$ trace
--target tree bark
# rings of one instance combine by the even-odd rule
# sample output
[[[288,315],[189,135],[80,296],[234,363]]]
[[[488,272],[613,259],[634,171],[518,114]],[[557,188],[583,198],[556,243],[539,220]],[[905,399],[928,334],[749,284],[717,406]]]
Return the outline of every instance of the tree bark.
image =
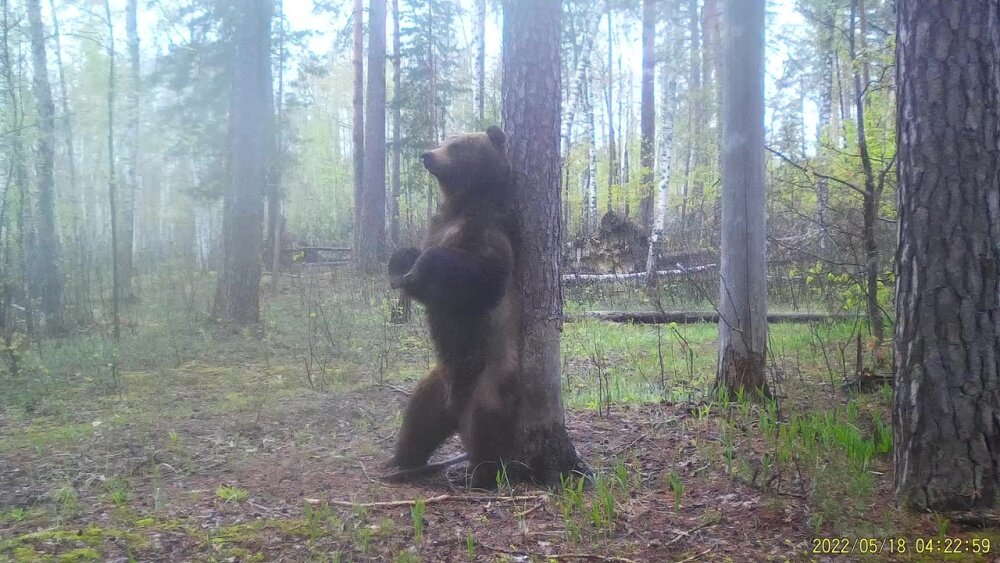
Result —
[[[521,224],[521,250],[515,274],[523,313],[523,333],[521,395],[517,432],[520,452],[518,458],[533,479],[546,484],[558,484],[559,476],[576,468],[579,460],[566,431],[561,395],[560,360],[560,338],[562,319],[562,298],[559,254],[561,249],[560,207],[560,51],[561,6],[559,0],[506,0],[504,4],[503,48],[502,121],[509,136],[509,153],[517,178],[515,205]]]
[[[268,174],[274,151],[274,113],[271,65],[271,22],[274,8],[273,0],[244,0],[235,11],[233,84],[230,103],[229,126],[229,182],[224,199],[223,214],[223,253],[213,313],[217,319],[240,327],[257,323],[260,317],[259,298],[264,211],[264,198],[268,184]]]
[[[613,188],[615,183],[614,164],[616,147],[614,121],[612,111],[613,85],[613,52],[612,31],[613,15],[611,0],[607,0],[607,31],[608,81],[606,100],[607,105],[608,133],[609,166],[608,181],[607,211],[611,213],[613,205]],[[628,200],[626,196],[626,218],[628,215]]]
[[[81,215],[84,211],[84,204],[78,180],[74,142],[73,117],[70,109],[65,69],[62,58],[61,37],[58,15],[54,0],[49,0],[50,11],[52,15],[54,50],[59,79],[62,120],[70,191],[69,198],[72,202],[70,215],[72,232],[76,238],[77,251],[76,270],[79,278],[74,281],[76,287],[75,300],[76,315],[80,324],[88,324],[93,320],[85,267],[87,250],[87,238],[86,231],[81,223]]]
[[[726,0],[723,9],[723,48],[722,123],[724,143],[722,149],[722,224],[719,344],[719,362],[716,387],[726,391],[768,394],[765,376],[767,332],[766,226],[764,152],[764,64],[765,0]]]
[[[28,0],[27,5],[30,31],[33,71],[32,92],[35,99],[38,122],[38,142],[36,168],[38,180],[38,246],[34,259],[38,264],[40,286],[37,290],[47,325],[59,331],[62,321],[62,281],[59,263],[60,251],[56,225],[54,171],[54,147],[55,133],[54,110],[46,58],[45,33],[43,26],[39,0]]]
[[[475,0],[476,16],[475,36],[476,46],[476,56],[474,102],[474,109],[477,121],[480,127],[485,127],[485,43],[486,21],[486,0]],[[394,0],[394,7],[398,0]]]
[[[872,161],[868,147],[865,122],[866,88],[862,81],[862,70],[858,68],[856,32],[856,14],[859,0],[852,0],[849,37],[850,53],[854,68],[853,77],[855,93],[856,125],[858,145],[864,177],[863,214],[863,237],[866,260],[865,271],[866,307],[871,331],[877,346],[885,339],[883,315],[878,303],[878,287],[880,268],[880,262],[875,230],[878,217],[878,210],[881,197],[881,189],[876,183]]]
[[[643,0],[642,7],[642,66],[640,112],[640,130],[641,137],[640,152],[641,182],[642,186],[639,218],[641,225],[650,226],[653,222],[653,208],[654,196],[653,192],[655,133],[655,105],[654,94],[655,58],[656,0]]]
[[[597,139],[595,121],[594,99],[588,68],[583,75],[581,87],[585,88],[584,97],[584,110],[585,132],[587,139],[587,148],[588,164],[584,179],[583,199],[584,199],[583,231],[584,235],[590,235],[596,231],[598,219],[597,202]]]
[[[647,279],[647,286],[655,287],[657,283],[656,271],[658,254],[662,248],[662,238],[666,224],[667,208],[671,175],[671,164],[673,144],[676,81],[671,66],[674,53],[673,44],[676,39],[674,29],[676,20],[674,10],[665,10],[665,28],[662,32],[664,47],[663,52],[667,54],[665,60],[661,61],[661,88],[660,135],[658,141],[658,173],[659,177],[656,204],[656,211],[652,226],[646,265]],[[673,2],[668,3],[660,0],[667,7],[672,7]]]
[[[360,253],[361,213],[362,207],[364,164],[364,72],[363,51],[364,47],[363,36],[363,0],[354,0],[353,23],[353,39],[352,62],[354,71],[353,76],[353,115],[352,130],[353,152],[354,223],[353,230],[355,251]]]
[[[399,0],[393,0],[393,102],[392,106],[393,116],[393,131],[391,173],[390,226],[390,242],[393,248],[398,247],[400,242],[400,208],[399,201],[401,189],[401,109],[402,105],[401,96],[402,91],[401,74],[401,49]],[[485,10],[482,15],[485,19]]]
[[[895,491],[899,502],[919,510],[962,510],[993,505],[1000,488],[1000,380],[997,352],[1000,348],[1000,256],[1000,91],[1000,8],[995,0],[969,0],[951,3],[902,0],[897,3],[898,29],[896,80],[899,165],[899,245],[897,250],[894,415],[893,419]]]
[[[386,200],[385,157],[386,85],[385,76],[386,44],[385,30],[386,18],[386,0],[369,0],[369,31],[367,101],[365,110],[365,152],[360,245],[360,264],[362,271],[373,273],[379,270],[386,253],[386,219],[385,206]]]
[[[141,79],[140,68],[140,51],[137,21],[138,4],[137,0],[128,0],[126,7],[126,35],[129,58],[129,86],[126,98],[126,157],[124,163],[123,215],[122,220],[123,231],[120,249],[121,254],[120,297],[128,302],[135,299],[131,283],[134,272],[134,253],[135,211],[137,194],[139,189],[138,164],[139,156],[140,98]]]
[[[283,176],[285,160],[284,134],[284,73],[286,52],[285,47],[285,17],[283,0],[277,0],[277,12],[279,28],[278,39],[278,77],[277,82],[278,90],[275,102],[276,113],[275,130],[275,148],[273,152],[272,171],[267,188],[267,238],[268,248],[265,252],[269,269],[273,272],[279,272],[283,243],[285,219],[283,205]]]
[[[110,5],[110,0],[105,0],[104,5],[108,36],[107,41],[107,54],[109,61],[107,100],[108,119],[107,128],[108,182],[108,196],[111,237],[112,283],[112,315],[113,337],[117,342],[120,337],[121,270],[120,259],[120,236],[117,175],[115,165],[114,118],[114,110],[116,95],[116,54],[114,36],[114,28]]]

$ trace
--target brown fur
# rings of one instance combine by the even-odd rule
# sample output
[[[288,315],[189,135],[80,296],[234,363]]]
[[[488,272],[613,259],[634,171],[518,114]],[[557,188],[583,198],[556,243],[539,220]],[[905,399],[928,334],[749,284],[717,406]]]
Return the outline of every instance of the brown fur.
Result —
[[[463,134],[446,140],[441,146],[423,155],[425,166],[438,179],[444,201],[430,226],[422,251],[399,249],[390,260],[389,273],[393,286],[402,288],[425,305],[439,365],[419,384],[404,413],[404,419],[391,465],[406,469],[421,466],[444,440],[459,431],[468,454],[472,486],[492,487],[497,471],[515,450],[512,435],[518,399],[516,380],[520,361],[519,342],[521,319],[512,276],[517,252],[517,238],[511,203],[513,189],[503,132],[493,126],[484,133]]]

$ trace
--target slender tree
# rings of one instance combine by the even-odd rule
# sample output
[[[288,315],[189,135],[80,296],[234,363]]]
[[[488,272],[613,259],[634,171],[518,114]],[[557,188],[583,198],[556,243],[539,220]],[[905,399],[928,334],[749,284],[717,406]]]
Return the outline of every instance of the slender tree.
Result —
[[[653,187],[655,139],[655,103],[654,96],[655,56],[656,0],[643,0],[642,7],[642,67],[640,109],[640,133],[641,137],[640,152],[641,179],[642,187],[639,219],[642,224],[647,226],[653,224]]]
[[[107,30],[107,54],[109,61],[107,99],[108,120],[107,125],[108,185],[108,198],[111,235],[112,291],[111,299],[112,307],[113,336],[116,342],[120,339],[121,309],[121,272],[119,199],[116,168],[114,126],[117,72],[117,58],[115,49],[114,26],[109,0],[105,0],[104,5]],[[113,370],[117,370],[117,361],[111,365]]]
[[[66,163],[69,179],[69,198],[72,202],[70,214],[71,222],[71,230],[76,240],[77,254],[76,258],[75,301],[75,311],[79,322],[85,324],[92,321],[92,310],[90,305],[89,286],[86,268],[87,243],[86,231],[81,221],[81,216],[84,212],[84,204],[78,180],[78,173],[74,140],[73,118],[70,106],[65,69],[62,57],[62,47],[59,21],[55,0],[49,0],[50,12],[52,16],[54,51],[59,80],[61,118],[59,122],[62,126],[66,157]]]
[[[55,208],[54,155],[55,132],[54,107],[47,68],[45,36],[39,0],[27,0],[27,6],[30,31],[33,71],[32,92],[35,99],[39,128],[36,167],[38,182],[38,243],[34,259],[38,265],[40,286],[37,291],[41,298],[42,308],[47,323],[53,328],[58,329],[62,321],[62,281],[59,264],[60,253],[57,232]]]
[[[368,78],[365,123],[365,137],[364,184],[362,200],[361,234],[359,244],[361,269],[371,273],[378,270],[386,252],[386,222],[385,203],[386,199],[385,158],[386,83],[385,78],[386,46],[385,28],[386,20],[386,0],[371,0],[369,6]]]
[[[485,121],[484,103],[485,97],[485,43],[486,21],[486,0],[475,0],[476,19],[475,34],[475,47],[476,51],[475,70],[474,109],[477,121],[482,125]]]
[[[607,110],[609,167],[608,180],[607,211],[611,213],[613,205],[613,189],[615,182],[615,173],[616,169],[615,162],[616,150],[614,116],[612,110],[612,103],[614,95],[613,64],[614,60],[613,41],[613,14],[611,0],[607,0],[606,4],[607,22],[607,71],[606,106]],[[628,215],[628,198],[625,196],[625,214]]]
[[[139,159],[140,95],[141,84],[140,63],[140,41],[137,20],[138,4],[137,0],[128,0],[126,6],[126,37],[129,56],[129,87],[126,94],[126,129],[125,133],[126,157],[123,164],[124,174],[122,221],[123,231],[120,249],[121,255],[120,290],[122,299],[130,301],[135,298],[132,285],[134,254],[134,240],[136,199],[139,188],[138,163]]]
[[[560,211],[560,109],[561,95],[560,34],[561,8],[559,0],[506,0],[504,5],[503,45],[502,122],[509,136],[508,149],[517,178],[515,205],[521,221],[521,250],[515,276],[524,316],[522,357],[521,396],[517,433],[520,452],[518,459],[537,481],[556,484],[560,475],[576,468],[579,460],[566,432],[561,394],[560,359],[560,337],[562,318],[560,259],[561,242]]]
[[[864,33],[856,33],[859,0],[852,0],[849,36],[850,54],[854,69],[853,74],[854,94],[857,140],[864,178],[863,207],[863,233],[865,256],[866,304],[870,328],[877,346],[884,340],[884,328],[883,315],[878,303],[878,288],[880,268],[879,250],[876,238],[876,226],[883,185],[877,181],[867,141],[865,117],[866,113],[867,83],[864,76],[868,74],[867,63],[859,61],[858,46],[863,43]],[[860,7],[863,13],[863,3]]]
[[[353,230],[355,251],[360,252],[360,243],[364,164],[364,142],[365,138],[364,123],[364,66],[363,51],[364,47],[363,36],[363,0],[354,0],[353,21],[353,40],[352,61],[354,73],[353,78],[353,118],[352,127],[353,153],[354,221]]]
[[[965,0],[961,2],[898,1],[897,6],[897,120],[899,163],[899,245],[897,250],[893,461],[896,496],[904,504],[919,510],[960,510],[993,506],[1000,488],[1000,369],[997,353],[1000,342],[1000,162],[1000,7],[995,0]]]
[[[673,46],[677,35],[674,31],[677,24],[673,8],[675,4],[674,0],[659,0],[663,9],[665,28],[661,34],[664,44],[663,52],[665,55],[660,68],[661,88],[661,104],[659,134],[657,150],[658,186],[656,197],[656,210],[651,233],[646,265],[647,277],[647,286],[656,286],[657,257],[662,245],[662,238],[666,224],[668,200],[672,166],[672,153],[674,138],[674,121],[676,81],[672,65],[674,54]]]
[[[275,133],[275,146],[271,177],[267,190],[267,239],[269,247],[265,253],[269,260],[268,266],[272,272],[278,272],[280,268],[281,252],[284,233],[283,182],[285,163],[284,128],[284,91],[285,85],[284,74],[286,54],[286,25],[283,0],[277,0],[277,18],[279,27],[278,34],[277,95],[275,101],[276,114]]]
[[[260,321],[259,290],[264,212],[263,200],[268,183],[268,170],[272,161],[274,138],[274,113],[271,62],[271,22],[274,8],[273,0],[243,0],[233,11],[233,33],[234,51],[229,120],[229,173],[223,208],[223,254],[213,313],[216,318],[240,327]]]
[[[765,376],[765,354],[767,339],[766,216],[764,178],[764,70],[765,0],[725,0],[723,11],[723,65],[725,76],[722,87],[722,125],[724,142],[722,156],[722,227],[719,344],[719,361],[716,388],[729,392],[768,393]]]
[[[390,243],[395,249],[400,243],[400,198],[401,186],[402,116],[401,46],[399,0],[392,0],[393,6],[393,100],[392,105],[393,119],[391,175],[391,196],[389,201],[390,213]]]

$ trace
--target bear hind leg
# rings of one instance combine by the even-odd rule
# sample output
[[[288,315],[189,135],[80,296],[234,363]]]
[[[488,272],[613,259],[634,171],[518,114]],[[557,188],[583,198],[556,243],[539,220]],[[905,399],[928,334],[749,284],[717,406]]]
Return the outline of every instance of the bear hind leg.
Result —
[[[401,429],[398,435],[395,454],[388,465],[403,468],[412,468],[424,465],[436,449],[458,429],[458,419],[449,401],[448,379],[443,368],[437,367],[421,381],[407,405]]]
[[[499,380],[487,373],[475,390],[471,401],[466,410],[463,423],[463,441],[469,456],[469,465],[468,474],[470,487],[493,490],[498,484],[498,473],[516,471],[516,468],[505,465],[512,460],[515,448],[514,440],[517,400],[513,379]],[[509,472],[507,478],[515,478]]]

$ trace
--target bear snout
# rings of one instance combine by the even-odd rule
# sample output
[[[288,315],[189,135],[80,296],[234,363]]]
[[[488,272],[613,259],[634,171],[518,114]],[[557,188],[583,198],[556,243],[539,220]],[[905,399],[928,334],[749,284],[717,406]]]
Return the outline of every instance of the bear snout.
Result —
[[[421,157],[423,164],[426,168],[430,168],[433,162],[433,155],[431,151],[426,151],[421,154]]]

